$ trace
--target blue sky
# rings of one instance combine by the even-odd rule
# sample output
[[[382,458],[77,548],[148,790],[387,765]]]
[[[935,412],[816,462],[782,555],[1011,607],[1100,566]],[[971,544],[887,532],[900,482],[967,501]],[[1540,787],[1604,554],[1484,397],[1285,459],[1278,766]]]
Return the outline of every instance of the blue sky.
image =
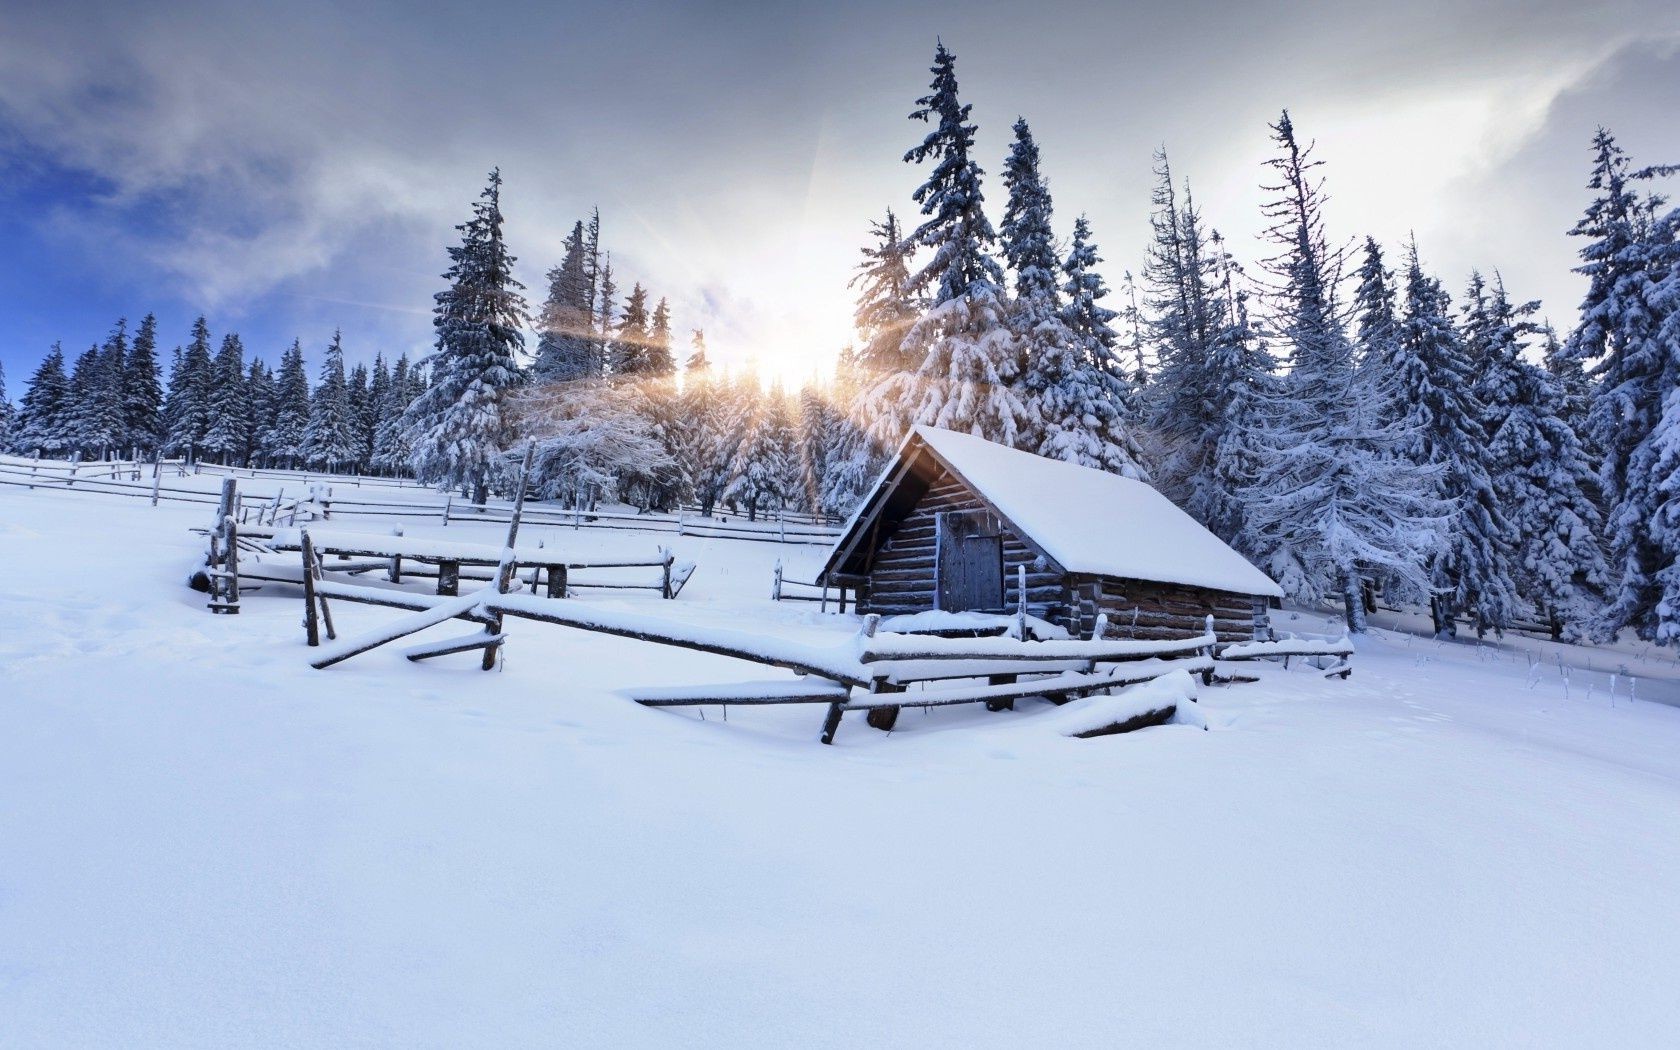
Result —
[[[1515,296],[1544,298],[1549,315],[1566,322],[1579,292],[1566,230],[1583,204],[1587,138],[1601,121],[1643,162],[1680,160],[1680,11],[1671,2],[1418,4],[924,4],[914,8],[868,0],[853,5],[712,3],[403,5],[7,4],[0,47],[0,354],[13,395],[54,338],[73,352],[104,336],[115,317],[158,313],[166,354],[199,311],[271,360],[296,336],[313,355],[342,326],[351,360],[425,349],[444,249],[493,164],[504,170],[508,235],[534,299],[572,221],[598,204],[619,275],[672,298],[679,327],[705,327],[716,355],[793,377],[815,368],[849,337],[846,280],[869,221],[890,205],[907,213],[919,173],[898,161],[922,130],[904,118],[924,88],[936,34],[956,52],[965,98],[973,104],[994,218],[1002,209],[997,174],[1015,116],[1025,115],[1040,140],[1063,235],[1081,210],[1090,215],[1112,279],[1138,264],[1147,231],[1150,152],[1161,142],[1240,257],[1254,258],[1267,121],[1287,104],[1328,165],[1331,233],[1400,242],[1415,231],[1427,262],[1456,290],[1472,266],[1502,270]]]

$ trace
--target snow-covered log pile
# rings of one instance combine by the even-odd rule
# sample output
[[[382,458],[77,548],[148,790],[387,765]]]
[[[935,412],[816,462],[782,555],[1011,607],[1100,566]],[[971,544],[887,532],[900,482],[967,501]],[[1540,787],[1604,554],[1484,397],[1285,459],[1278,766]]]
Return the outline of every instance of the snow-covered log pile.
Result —
[[[1196,707],[1197,687],[1191,675],[1183,671],[1172,671],[1109,695],[1092,696],[1072,702],[1051,716],[1053,728],[1065,736],[1084,738],[1122,733],[1171,721],[1206,728],[1206,722]]]

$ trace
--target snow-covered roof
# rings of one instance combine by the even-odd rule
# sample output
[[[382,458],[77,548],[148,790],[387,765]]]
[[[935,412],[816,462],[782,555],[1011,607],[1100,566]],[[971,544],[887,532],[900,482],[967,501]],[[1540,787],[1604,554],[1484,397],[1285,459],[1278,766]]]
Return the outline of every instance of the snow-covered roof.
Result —
[[[1281,596],[1281,589],[1273,580],[1147,483],[1099,470],[1030,454],[971,435],[927,426],[917,426],[899,457],[919,440],[949,469],[976,491],[1027,540],[1037,546],[1067,572],[1190,585],[1248,595]],[[835,554],[851,540],[843,535]]]

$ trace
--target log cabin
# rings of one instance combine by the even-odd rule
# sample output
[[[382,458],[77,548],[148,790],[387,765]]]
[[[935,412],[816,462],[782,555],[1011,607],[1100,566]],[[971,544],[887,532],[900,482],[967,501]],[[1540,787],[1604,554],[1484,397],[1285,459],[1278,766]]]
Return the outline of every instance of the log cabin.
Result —
[[[858,612],[891,615],[938,611],[1016,613],[1024,595],[1027,611],[1080,637],[1091,637],[1103,615],[1106,637],[1152,639],[1201,633],[1210,614],[1221,642],[1264,637],[1270,600],[1282,596],[1275,582],[1146,482],[1013,449],[972,435],[920,425],[914,428],[833,546],[819,578],[826,585],[854,591]]]

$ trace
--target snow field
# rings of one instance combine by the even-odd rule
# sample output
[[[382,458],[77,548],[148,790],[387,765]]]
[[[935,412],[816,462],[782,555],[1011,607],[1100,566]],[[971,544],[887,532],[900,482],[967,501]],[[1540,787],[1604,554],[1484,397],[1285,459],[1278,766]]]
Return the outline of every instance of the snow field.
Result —
[[[0,1046],[1232,1046],[1667,1046],[1680,1026],[1680,911],[1667,887],[1680,864],[1680,709],[1564,690],[1555,667],[1532,684],[1527,662],[1381,630],[1362,640],[1347,683],[1257,663],[1262,683],[1198,689],[1207,731],[1179,724],[1081,741],[1051,728],[1073,708],[907,710],[889,735],[850,714],[833,748],[815,743],[821,708],[644,710],[614,691],[773,676],[735,661],[514,620],[502,673],[480,673],[475,653],[410,665],[392,645],[323,672],[309,669],[294,591],[251,593],[238,617],[213,617],[182,583],[209,510],[75,493],[0,492]],[[578,602],[825,645],[847,637],[856,623],[767,599],[772,563],[808,579],[821,548],[535,527],[520,536],[596,558],[649,554],[664,543],[700,566],[681,599],[586,597]],[[500,543],[502,527],[411,523],[407,535]],[[337,604],[341,637],[378,628],[400,612]],[[1329,625],[1303,613],[1279,628],[1321,634]]]

